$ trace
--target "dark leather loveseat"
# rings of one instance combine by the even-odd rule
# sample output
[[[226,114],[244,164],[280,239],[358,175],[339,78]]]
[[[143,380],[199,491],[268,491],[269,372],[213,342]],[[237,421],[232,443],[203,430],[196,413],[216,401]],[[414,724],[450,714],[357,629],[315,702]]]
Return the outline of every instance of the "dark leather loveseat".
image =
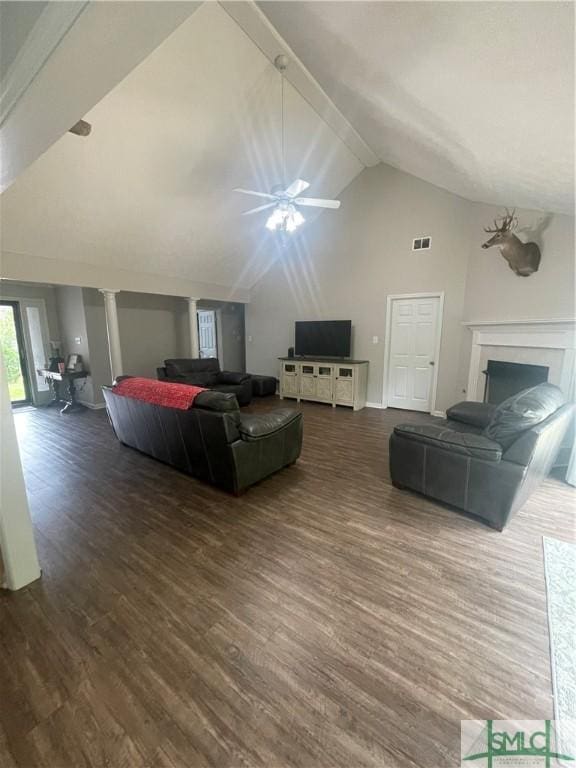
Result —
[[[574,415],[574,406],[566,404],[561,389],[546,383],[522,391],[497,406],[473,402],[461,402],[447,410],[447,419],[437,419],[422,423],[396,425],[390,440],[390,471],[394,486],[413,490],[482,518],[492,527],[502,530],[515,512],[523,505],[549,472]]]
[[[156,368],[158,380],[192,385],[235,395],[240,406],[245,406],[250,404],[252,396],[252,382],[249,374],[225,371],[221,371],[219,362],[217,358],[187,359],[168,359],[164,361],[164,366]]]
[[[239,495],[248,487],[297,460],[301,450],[303,429],[302,414],[295,410],[283,408],[261,414],[245,415],[240,412],[236,398],[233,394],[210,391],[200,392],[188,410],[157,405],[115,393],[113,387],[105,386],[103,392],[109,417],[116,435],[121,442],[197,478]]]

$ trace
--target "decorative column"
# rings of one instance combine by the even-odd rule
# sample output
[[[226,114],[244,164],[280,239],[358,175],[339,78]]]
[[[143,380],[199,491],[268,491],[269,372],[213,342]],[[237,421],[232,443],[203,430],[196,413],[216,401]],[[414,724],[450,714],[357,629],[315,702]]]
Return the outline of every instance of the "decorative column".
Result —
[[[189,314],[190,336],[191,356],[195,359],[199,358],[200,354],[199,345],[197,312],[197,303],[200,299],[188,297]]]
[[[113,380],[123,374],[123,369],[118,318],[116,300],[116,295],[120,291],[117,289],[99,289],[104,296],[105,304],[105,309],[111,371]]]

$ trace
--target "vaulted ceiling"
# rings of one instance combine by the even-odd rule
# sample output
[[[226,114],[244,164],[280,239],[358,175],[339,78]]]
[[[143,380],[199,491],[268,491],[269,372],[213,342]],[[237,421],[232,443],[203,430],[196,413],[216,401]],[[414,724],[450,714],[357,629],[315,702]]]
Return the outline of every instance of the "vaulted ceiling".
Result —
[[[245,218],[240,213],[257,205],[259,198],[243,196],[232,191],[237,186],[267,191],[281,181],[280,123],[281,107],[280,75],[269,60],[218,3],[206,2],[84,117],[94,127],[88,139],[66,134],[28,168],[2,196],[3,250],[25,254],[153,273],[242,288],[251,287],[277,254],[273,237],[265,228],[266,212]],[[286,161],[288,182],[300,176],[312,183],[307,195],[333,198],[365,167],[289,83],[286,88]],[[311,220],[319,214],[310,208],[305,217]]]
[[[383,161],[469,199],[573,214],[574,210],[574,2],[259,2],[260,8],[352,124]]]
[[[311,196],[336,197],[365,167],[379,159],[469,199],[568,213],[573,211],[573,121],[574,117],[573,4],[540,2],[275,2],[258,3],[265,15],[360,136],[344,142],[325,112],[323,120],[294,87],[286,85],[287,180],[298,177],[311,181]],[[86,140],[67,133],[23,173],[2,196],[2,251],[151,273],[239,288],[250,288],[278,254],[274,240],[263,226],[267,212],[248,218],[240,215],[257,200],[231,192],[237,185],[266,191],[280,181],[280,77],[263,51],[234,20],[241,4],[205,2],[84,117],[94,126]],[[311,220],[319,214],[309,208],[305,215]]]

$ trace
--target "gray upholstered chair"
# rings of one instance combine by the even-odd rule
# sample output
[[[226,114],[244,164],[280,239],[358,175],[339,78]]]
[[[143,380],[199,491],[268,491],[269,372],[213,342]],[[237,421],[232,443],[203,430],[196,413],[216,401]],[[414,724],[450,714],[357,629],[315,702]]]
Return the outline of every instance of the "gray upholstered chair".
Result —
[[[482,518],[492,527],[502,530],[512,516],[526,501],[550,471],[574,415],[574,405],[566,404],[561,389],[546,383],[522,391],[497,406],[472,402],[461,402],[447,410],[447,419],[439,419],[426,423],[397,425],[390,439],[390,471],[394,486],[413,490]]]

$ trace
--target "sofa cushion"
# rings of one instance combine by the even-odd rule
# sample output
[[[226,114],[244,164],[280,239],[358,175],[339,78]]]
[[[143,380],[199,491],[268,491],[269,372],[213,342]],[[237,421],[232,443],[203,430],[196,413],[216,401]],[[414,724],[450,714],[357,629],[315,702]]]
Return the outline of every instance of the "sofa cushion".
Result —
[[[483,429],[489,425],[494,415],[497,406],[491,404],[471,401],[462,401],[450,407],[446,412],[447,419]]]
[[[192,383],[192,382],[199,386],[209,388],[219,382],[219,374],[215,372],[190,372],[184,375],[184,379]]]
[[[250,442],[262,439],[276,432],[302,417],[301,413],[292,409],[279,409],[266,413],[242,416],[239,429],[242,439]]]
[[[174,378],[181,375],[187,376],[193,374],[211,373],[214,374],[218,373],[220,369],[218,358],[184,358],[182,359],[167,359],[164,361],[168,378]]]
[[[163,382],[141,377],[129,377],[123,378],[119,377],[113,387],[114,394],[138,400],[157,405],[184,410],[191,408],[198,396],[206,390],[184,384]]]
[[[502,448],[498,443],[489,439],[483,435],[471,432],[463,432],[450,429],[446,421],[441,424],[437,423],[421,424],[405,424],[397,425],[394,429],[394,433],[401,437],[460,454],[489,461],[496,462],[500,460],[502,455]]]
[[[510,447],[520,434],[542,422],[552,414],[566,402],[561,390],[553,384],[543,383],[522,391],[504,401],[498,406],[490,423],[484,430],[483,434],[488,438],[497,442],[504,448]]]
[[[224,412],[239,411],[239,407],[235,393],[226,393],[213,390],[203,390],[196,398],[194,405],[197,408],[201,408],[214,411]]]
[[[248,374],[240,372],[221,371],[217,376],[217,381],[219,384],[232,385],[240,385],[251,377]]]

